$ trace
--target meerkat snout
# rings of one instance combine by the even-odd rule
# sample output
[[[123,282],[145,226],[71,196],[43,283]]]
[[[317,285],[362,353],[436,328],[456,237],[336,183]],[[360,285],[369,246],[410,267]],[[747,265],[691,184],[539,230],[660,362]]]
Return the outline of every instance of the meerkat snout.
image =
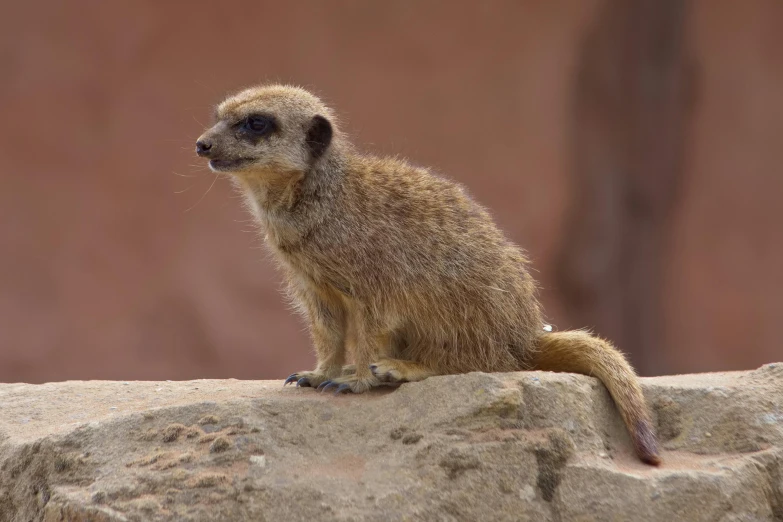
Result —
[[[211,153],[212,146],[212,142],[208,140],[200,140],[196,142],[196,152],[198,156],[205,157],[209,157]]]
[[[247,134],[253,132],[262,134],[250,127],[253,118],[248,117],[241,122],[230,125],[223,121],[217,123],[197,139],[195,151],[198,156],[209,159],[209,168],[215,172],[237,172],[249,169],[255,163],[264,156],[262,147],[258,147],[258,143],[248,139]],[[268,133],[269,129],[263,128],[263,132]],[[264,126],[255,125],[256,129]]]

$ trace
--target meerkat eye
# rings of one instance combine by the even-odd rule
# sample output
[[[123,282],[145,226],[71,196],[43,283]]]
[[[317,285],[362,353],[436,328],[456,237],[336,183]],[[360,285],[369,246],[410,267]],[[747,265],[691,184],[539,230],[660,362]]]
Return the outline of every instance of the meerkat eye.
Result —
[[[262,116],[249,116],[246,120],[244,124],[245,129],[259,135],[265,134],[269,132],[273,129],[273,125],[270,119],[266,117]]]

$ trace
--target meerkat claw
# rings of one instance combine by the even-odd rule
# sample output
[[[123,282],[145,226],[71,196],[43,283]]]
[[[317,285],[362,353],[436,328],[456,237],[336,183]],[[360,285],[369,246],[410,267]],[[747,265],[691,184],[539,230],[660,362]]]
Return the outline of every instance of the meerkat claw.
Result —
[[[295,374],[291,374],[284,382],[284,386],[285,386],[293,382],[298,380],[299,378],[297,373],[293,373]]]
[[[312,386],[308,378],[309,377],[301,377],[297,382],[296,386],[299,387],[310,387]]]
[[[352,393],[352,386],[349,384],[345,383],[340,385],[334,393],[336,395],[338,395],[347,391]]]
[[[317,389],[322,392],[329,388],[333,386],[338,386],[338,384],[333,382],[334,381],[325,381],[319,385]]]

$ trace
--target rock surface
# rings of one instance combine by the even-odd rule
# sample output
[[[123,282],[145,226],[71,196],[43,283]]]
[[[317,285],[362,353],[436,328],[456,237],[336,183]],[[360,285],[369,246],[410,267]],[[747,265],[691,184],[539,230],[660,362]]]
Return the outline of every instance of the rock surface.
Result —
[[[628,438],[605,388],[592,377],[540,372],[446,376],[358,396],[335,396],[310,389],[283,388],[280,381],[92,382],[0,385],[0,521],[318,520],[371,521],[417,520],[438,521],[517,520],[546,521],[592,520],[783,521],[783,364],[769,364],[755,371],[648,378],[642,380],[665,449],[661,468],[648,467],[635,460]]]

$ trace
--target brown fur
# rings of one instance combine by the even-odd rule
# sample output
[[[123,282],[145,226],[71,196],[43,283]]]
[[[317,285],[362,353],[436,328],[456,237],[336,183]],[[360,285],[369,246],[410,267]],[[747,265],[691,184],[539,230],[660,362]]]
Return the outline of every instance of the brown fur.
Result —
[[[637,379],[633,370],[623,356],[608,341],[579,330],[543,334],[539,340],[539,349],[536,353],[533,366],[539,370],[577,373],[595,376],[603,382],[619,408],[622,417],[631,434],[637,454],[645,462],[656,465],[660,463],[656,438],[646,403]]]
[[[199,139],[212,147],[201,155],[209,156],[213,170],[231,173],[263,229],[267,243],[284,273],[292,302],[308,321],[317,357],[316,369],[293,374],[287,382],[360,393],[384,382],[416,381],[434,375],[475,371],[498,372],[532,369],[575,372],[598,376],[608,387],[635,442],[639,457],[652,464],[659,461],[650,418],[634,372],[620,353],[604,341],[582,332],[546,333],[526,255],[500,232],[485,209],[472,200],[461,186],[402,160],[358,154],[339,130],[333,114],[314,95],[295,87],[268,86],[244,90],[218,106],[218,122]],[[249,138],[244,121],[256,113],[275,117],[275,131]],[[318,115],[329,122],[326,129],[318,125]],[[354,365],[345,366],[350,351]],[[242,157],[242,164],[229,163]]]

